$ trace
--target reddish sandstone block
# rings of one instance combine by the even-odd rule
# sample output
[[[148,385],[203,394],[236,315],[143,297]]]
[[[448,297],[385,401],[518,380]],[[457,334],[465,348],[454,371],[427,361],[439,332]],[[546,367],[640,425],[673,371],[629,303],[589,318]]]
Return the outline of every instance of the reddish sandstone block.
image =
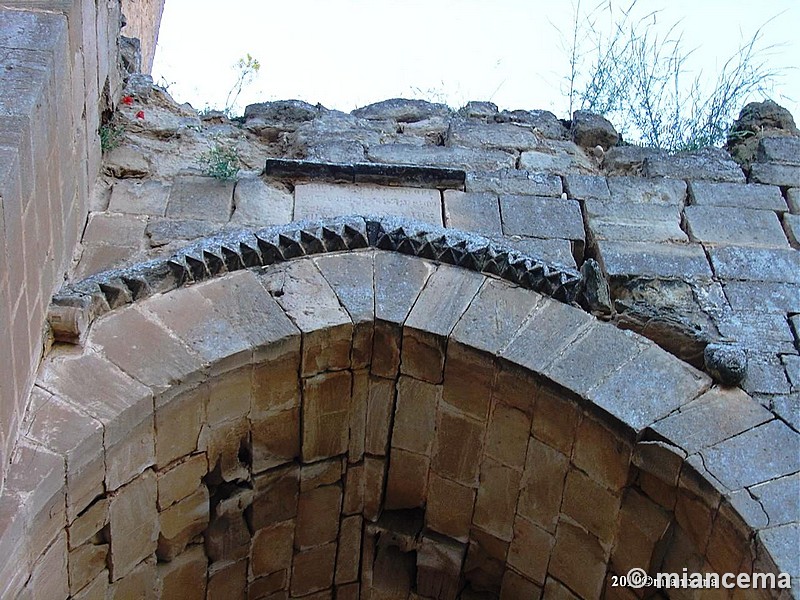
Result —
[[[518,509],[520,515],[532,521],[551,533],[555,532],[559,512],[561,505],[564,482],[569,466],[569,461],[567,457],[532,436],[529,441],[529,446],[521,486]]]
[[[384,506],[387,510],[408,509],[424,506],[427,494],[427,483],[430,466],[430,458],[400,449],[392,449],[390,457]]]
[[[335,576],[335,583],[339,585],[358,581],[360,568],[361,546],[363,523],[363,517],[356,515],[342,520]]]
[[[473,523],[479,527],[501,539],[508,541],[512,540],[514,518],[520,486],[521,473],[487,457],[481,467],[481,480],[477,495]]]
[[[513,532],[513,539],[509,549],[508,564],[533,581],[542,585],[544,581],[550,556],[556,539],[549,533],[522,517],[517,517],[514,523]]]
[[[255,496],[252,504],[248,509],[247,513],[250,529],[254,531],[284,521],[295,518],[297,514],[297,506],[299,493],[300,469],[295,465],[285,466],[253,477]]]
[[[392,440],[393,447],[428,456],[431,454],[436,426],[436,415],[442,393],[442,387],[401,375],[398,381]]]
[[[325,545],[300,552],[294,556],[291,580],[291,592],[293,596],[302,596],[329,588],[333,583],[336,552],[336,543],[330,543]]]
[[[305,463],[342,454],[347,451],[349,434],[351,382],[351,373],[344,371],[320,374],[303,381],[303,411],[302,458]]]
[[[371,376],[369,384],[369,390],[367,404],[365,442],[365,451],[371,455],[380,456],[385,456],[388,450],[391,417],[394,410],[395,388],[395,381]]]
[[[205,486],[200,486],[195,493],[174,504],[159,514],[160,531],[158,539],[157,555],[160,561],[170,561],[182,552],[193,538],[204,531],[209,521],[209,491]]]
[[[209,571],[206,600],[230,600],[234,598],[243,598],[245,594],[247,583],[247,560],[240,560],[232,563],[227,562],[222,564],[217,568],[211,567]]]
[[[289,520],[256,531],[252,541],[250,557],[250,570],[254,578],[260,577],[291,568],[295,529],[295,520]]]
[[[522,469],[525,463],[530,427],[530,418],[523,412],[502,404],[495,404],[492,411],[489,421],[486,440],[486,454],[501,463],[517,469]]]
[[[451,342],[448,346],[444,375],[443,400],[451,406],[475,418],[485,421],[488,417],[495,367],[492,359],[457,343]]]
[[[251,422],[253,472],[260,472],[286,463],[300,456],[300,420],[299,407],[275,413]]]
[[[201,546],[192,546],[169,563],[158,563],[157,568],[158,579],[161,583],[161,598],[180,600],[205,600],[206,592],[206,581],[207,559]]]
[[[151,471],[147,471],[132,482],[117,491],[111,499],[109,507],[110,529],[110,562],[112,581],[116,581],[131,573],[138,563],[155,552],[157,544],[159,524],[158,514],[156,509],[157,493],[156,479]]]
[[[297,513],[297,521],[295,539],[295,546],[301,550],[335,541],[339,532],[339,520],[341,507],[342,491],[338,485],[330,485],[317,488],[301,493],[299,497]]]
[[[453,411],[447,410],[443,407],[439,412],[439,421],[437,431],[437,438],[432,463],[433,469],[438,473],[459,483],[474,487],[478,485],[479,462],[482,450],[482,442],[484,431],[484,426]]]
[[[431,472],[428,485],[428,495],[425,515],[427,527],[446,536],[463,542],[467,542],[475,503],[476,491],[472,488],[463,486]]]

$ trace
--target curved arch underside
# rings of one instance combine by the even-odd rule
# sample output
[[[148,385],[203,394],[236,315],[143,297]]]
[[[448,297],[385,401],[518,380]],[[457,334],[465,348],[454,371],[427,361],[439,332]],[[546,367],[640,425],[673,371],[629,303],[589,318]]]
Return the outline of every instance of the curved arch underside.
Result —
[[[759,486],[773,485],[798,470],[791,430],[741,391],[713,388],[710,379],[643,338],[601,322],[578,309],[485,274],[394,252],[365,249],[290,260],[265,267],[245,268],[193,285],[122,301],[91,324],[83,347],[60,348],[44,361],[24,428],[25,436],[8,480],[3,506],[15,507],[0,543],[12,539],[13,528],[28,528],[27,546],[2,547],[7,559],[0,577],[11,594],[26,586],[41,596],[65,590],[74,597],[210,597],[248,597],[429,598],[634,597],[610,586],[610,577],[638,567],[653,571],[753,572],[791,570],[785,558],[797,525],[781,524],[778,511],[757,502]]]

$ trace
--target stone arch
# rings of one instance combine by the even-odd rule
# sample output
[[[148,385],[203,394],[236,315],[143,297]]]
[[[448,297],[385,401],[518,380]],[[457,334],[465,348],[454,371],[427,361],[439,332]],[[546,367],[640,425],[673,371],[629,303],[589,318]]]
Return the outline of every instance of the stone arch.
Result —
[[[22,442],[4,494],[18,503],[1,540],[7,560],[2,579],[11,595],[24,587],[36,597],[244,597],[415,597],[592,598],[633,597],[633,591],[611,587],[612,578],[636,567],[654,571],[780,571],[786,553],[758,520],[766,513],[748,490],[759,483],[746,468],[754,439],[778,440],[792,434],[743,393],[712,387],[710,379],[642,338],[598,321],[580,310],[495,277],[396,252],[361,249],[230,272],[201,283],[121,301],[88,326],[83,347],[53,351],[41,370]],[[781,460],[765,458],[757,476],[768,482],[792,473]],[[9,546],[13,527],[28,531],[25,545]],[[118,289],[104,282],[106,299]]]

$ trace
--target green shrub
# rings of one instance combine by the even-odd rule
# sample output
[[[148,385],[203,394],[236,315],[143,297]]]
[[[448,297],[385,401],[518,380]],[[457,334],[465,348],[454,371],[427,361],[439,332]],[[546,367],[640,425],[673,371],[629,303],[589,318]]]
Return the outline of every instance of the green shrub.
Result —
[[[199,158],[199,163],[205,175],[209,176],[222,180],[229,180],[235,178],[239,171],[241,162],[240,157],[236,149],[229,144],[216,140],[208,151],[203,153]]]
[[[124,130],[121,126],[107,123],[100,126],[99,131],[98,131],[101,143],[101,149],[103,153],[109,152],[119,146],[122,140],[124,134]]]

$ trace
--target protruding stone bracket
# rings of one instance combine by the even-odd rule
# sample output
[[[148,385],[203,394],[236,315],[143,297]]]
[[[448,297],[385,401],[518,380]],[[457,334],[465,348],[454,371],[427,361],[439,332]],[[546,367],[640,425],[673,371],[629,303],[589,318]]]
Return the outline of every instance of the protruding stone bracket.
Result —
[[[99,315],[150,296],[241,269],[262,267],[305,256],[369,248],[392,251],[428,259],[495,276],[569,304],[574,303],[584,286],[579,272],[564,267],[549,265],[538,259],[483,237],[410,220],[390,217],[369,217],[353,216],[258,229],[226,232],[194,242],[165,259],[149,261],[100,273],[65,287],[53,299],[50,311],[50,323],[59,341],[78,343],[90,322]],[[76,311],[83,315],[82,319],[66,317]]]

